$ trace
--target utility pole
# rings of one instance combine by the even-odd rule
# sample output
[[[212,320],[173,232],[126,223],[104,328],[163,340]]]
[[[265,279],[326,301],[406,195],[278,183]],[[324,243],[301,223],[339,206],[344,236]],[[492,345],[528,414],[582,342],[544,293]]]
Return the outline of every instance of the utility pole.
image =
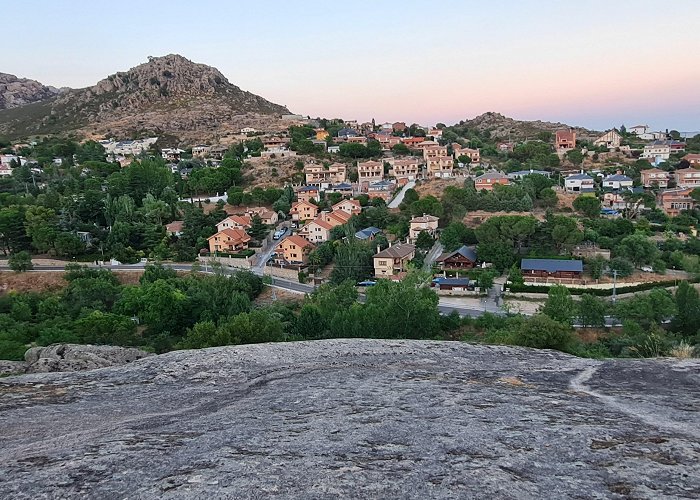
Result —
[[[617,296],[616,293],[616,280],[618,273],[617,269],[612,271],[613,275],[613,284],[612,303],[616,303]]]

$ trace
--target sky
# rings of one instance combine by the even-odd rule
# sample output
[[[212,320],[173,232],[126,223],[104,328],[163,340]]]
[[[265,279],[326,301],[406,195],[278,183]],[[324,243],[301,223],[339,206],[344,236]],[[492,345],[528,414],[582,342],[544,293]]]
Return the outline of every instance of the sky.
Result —
[[[424,1],[358,0],[352,2],[275,0],[211,1],[0,0],[0,13],[19,30],[3,39],[0,49],[0,71],[30,78],[52,86],[87,87],[115,72],[146,62],[147,57],[178,53],[191,60],[217,67],[232,83],[306,116],[349,119],[448,125],[492,110],[518,119],[556,121],[601,130],[617,126],[647,124],[658,130],[700,131],[700,31],[694,27],[700,19],[700,0],[676,0],[672,4],[647,0],[461,0]]]

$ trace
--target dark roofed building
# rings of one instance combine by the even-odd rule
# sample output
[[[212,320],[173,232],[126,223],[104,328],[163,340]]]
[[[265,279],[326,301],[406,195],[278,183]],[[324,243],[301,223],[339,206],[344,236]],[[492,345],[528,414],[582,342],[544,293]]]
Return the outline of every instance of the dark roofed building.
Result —
[[[377,234],[381,233],[381,229],[372,226],[361,230],[355,233],[355,237],[360,240],[369,241],[373,240]]]
[[[441,270],[450,269],[470,269],[476,266],[477,260],[477,256],[473,247],[463,246],[452,252],[446,252],[440,255],[436,260]]]
[[[580,278],[583,271],[583,264],[581,260],[538,259],[522,259],[521,264],[521,270],[524,277],[545,277],[568,278]]]
[[[457,291],[472,290],[476,289],[476,282],[471,280],[468,278],[453,278],[439,277],[432,280],[431,286],[440,290],[453,290]]]

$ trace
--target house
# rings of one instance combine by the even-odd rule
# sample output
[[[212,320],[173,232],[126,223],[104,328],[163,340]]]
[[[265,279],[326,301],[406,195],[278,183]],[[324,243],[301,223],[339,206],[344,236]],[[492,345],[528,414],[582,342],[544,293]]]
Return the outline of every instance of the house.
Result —
[[[443,134],[443,133],[442,129],[436,128],[435,127],[429,129],[426,135],[435,138],[441,138]]]
[[[340,183],[329,187],[326,189],[326,193],[340,193],[344,195],[348,195],[353,196],[353,188],[352,184],[348,183]]]
[[[242,229],[244,230],[251,227],[251,217],[247,216],[235,215],[231,215],[220,222],[216,225],[217,231],[221,232],[225,229]]]
[[[166,234],[170,236],[174,236],[179,237],[182,233],[184,225],[184,221],[174,221],[166,225]]]
[[[299,235],[291,235],[283,240],[278,247],[279,251],[286,262],[290,264],[305,264],[308,260],[308,255],[315,247],[311,242]]]
[[[330,224],[318,216],[317,218],[309,222],[299,230],[299,235],[302,236],[312,243],[321,243],[329,240],[331,230],[334,226]]]
[[[229,253],[235,253],[248,248],[248,243],[251,238],[243,229],[232,229],[228,228],[220,231],[208,238],[209,248],[210,253],[216,253],[220,252]]]
[[[196,145],[192,147],[192,155],[196,157],[203,157],[209,154],[211,147],[207,145],[203,145],[199,144],[201,145]]]
[[[411,158],[401,159],[392,158],[387,161],[391,166],[389,171],[389,175],[397,179],[403,179],[414,180],[419,177],[421,170],[420,162],[416,158],[412,157]]]
[[[615,211],[623,210],[629,208],[632,204],[625,199],[621,193],[617,192],[607,192],[603,194],[602,206],[607,209],[611,209]]]
[[[548,178],[551,177],[551,172],[540,170],[529,169],[531,170],[524,170],[512,172],[507,174],[508,180],[520,180],[529,175],[540,175],[544,176]]]
[[[423,216],[418,217],[414,217],[410,220],[409,237],[409,241],[414,242],[417,240],[419,233],[426,231],[431,237],[436,238],[437,233],[439,218],[435,216],[427,214],[423,214]]]
[[[436,288],[442,291],[446,290],[453,291],[471,291],[476,290],[477,282],[468,278],[459,278],[437,277],[432,280],[431,287]]]
[[[296,191],[296,194],[298,201],[310,202],[313,199],[318,201],[320,199],[319,197],[320,189],[316,186],[308,185],[300,188]]]
[[[377,182],[382,180],[384,176],[384,166],[382,162],[370,160],[365,162],[358,162],[357,168],[358,176],[358,182],[362,188],[366,189],[371,183]]]
[[[656,168],[648,169],[640,171],[642,185],[647,188],[656,187],[662,188],[664,189],[668,187],[668,182],[670,178],[670,174],[663,170]]]
[[[408,263],[415,257],[415,246],[411,244],[403,244],[399,243],[375,254],[373,258],[375,274],[376,278],[390,278],[398,274],[406,271]]]
[[[252,219],[254,215],[258,215],[263,223],[263,224],[268,225],[275,225],[279,222],[279,217],[278,213],[273,210],[268,209],[263,207],[254,207],[248,209],[245,215]]]
[[[446,146],[441,146],[436,143],[435,145],[429,145],[422,148],[424,160],[428,161],[426,160],[433,158],[449,157],[448,150]]]
[[[581,278],[583,271],[583,262],[579,260],[538,259],[522,259],[521,264],[521,270],[524,277],[537,277],[574,278]]]
[[[700,170],[692,168],[686,168],[682,169],[676,170],[673,174],[675,180],[676,186],[680,188],[693,187],[700,187]]]
[[[392,124],[392,131],[396,133],[401,133],[406,132],[408,128],[404,122],[396,122]]]
[[[369,198],[381,198],[388,202],[391,197],[396,186],[396,184],[390,181],[386,180],[381,180],[383,181],[375,182],[369,185],[367,189],[367,193]]]
[[[356,136],[354,137],[347,137],[346,142],[349,143],[361,144],[366,145],[368,141],[367,137],[361,136]]]
[[[333,154],[338,154],[340,150],[340,146],[338,145],[329,145],[327,148],[327,152]]]
[[[297,155],[296,151],[291,150],[286,147],[282,146],[280,147],[271,147],[261,151],[260,156],[263,158],[277,158],[292,157]]]
[[[11,167],[4,165],[0,165],[0,177],[7,177],[12,176],[13,169]]]
[[[555,149],[558,151],[566,151],[570,150],[575,149],[576,145],[576,132],[572,129],[567,130],[562,130],[556,131],[555,136]]]
[[[669,140],[657,140],[645,146],[639,158],[653,160],[654,165],[657,165],[663,161],[667,161],[672,153],[681,152],[685,150],[685,144],[684,142]]]
[[[251,127],[245,127],[240,130],[241,135],[242,134],[254,134],[256,133],[256,129]]]
[[[346,224],[350,219],[352,215],[344,210],[338,209],[339,210],[328,211],[324,211],[318,216],[333,227],[340,225]]]
[[[617,173],[619,174],[610,175],[604,178],[602,182],[603,188],[615,189],[616,190],[627,188],[631,188],[633,185],[633,180],[629,177],[625,175]]]
[[[505,185],[509,185],[510,182],[507,176],[500,172],[492,171],[494,172],[487,172],[475,178],[474,181],[475,187],[477,191],[484,190],[489,191],[493,190],[496,184]]]
[[[639,136],[648,133],[649,129],[649,125],[638,125],[628,128],[626,132]]]
[[[339,163],[333,163],[327,167],[321,164],[313,164],[305,165],[304,169],[306,184],[319,186],[323,188],[328,187],[333,184],[342,183],[346,181],[347,171],[346,165]]]
[[[463,246],[452,252],[446,252],[440,255],[435,261],[441,270],[456,269],[471,269],[475,267],[477,263],[477,257],[474,247]]]
[[[210,153],[209,153],[211,157],[218,160],[222,160],[224,155],[228,152],[228,147],[219,145],[218,146],[214,146],[210,148]]]
[[[405,145],[410,148],[417,148],[418,145],[423,143],[426,140],[422,137],[410,137],[406,138],[402,138],[401,141]],[[438,143],[433,143],[436,144]]]
[[[359,135],[357,131],[353,129],[348,127],[344,127],[339,130],[337,134],[337,137],[342,138],[346,138],[355,137]]]
[[[696,168],[700,168],[700,154],[697,154],[689,153],[682,158],[682,160],[688,161],[690,165],[695,167]]]
[[[341,210],[352,215],[356,215],[360,214],[362,210],[361,205],[359,201],[354,199],[345,199],[333,205],[332,208],[333,211]]]
[[[171,162],[175,162],[179,161],[181,156],[185,151],[181,149],[175,148],[163,148],[161,151],[161,155],[164,160]]]
[[[681,211],[694,209],[696,203],[691,194],[694,188],[690,187],[680,188],[664,190],[657,195],[657,205],[669,216],[674,217],[679,215]]]
[[[365,241],[373,241],[377,234],[381,234],[381,229],[380,229],[373,226],[366,228],[356,232],[355,234],[355,238]]]
[[[317,206],[309,202],[304,201],[300,201],[292,204],[290,213],[293,221],[301,221],[312,220],[318,215],[319,209]]]
[[[603,146],[609,149],[612,149],[620,147],[622,140],[622,136],[618,133],[616,129],[612,129],[604,134],[594,141],[594,146]]]
[[[499,151],[506,152],[511,152],[514,150],[515,144],[511,142],[501,142],[503,143],[499,143],[497,147],[498,147]]]
[[[433,156],[426,159],[426,174],[428,177],[443,178],[447,178],[452,176],[452,172],[454,168],[454,162],[452,158],[448,156],[441,156],[437,157]]]
[[[470,164],[476,164],[480,162],[480,150],[464,147],[457,143],[453,143],[452,146],[453,151],[453,155],[456,160],[459,160],[460,157],[465,156],[470,159]]]
[[[593,192],[595,189],[594,182],[593,178],[586,174],[581,173],[577,174],[571,175],[565,178],[565,188],[567,192]]]

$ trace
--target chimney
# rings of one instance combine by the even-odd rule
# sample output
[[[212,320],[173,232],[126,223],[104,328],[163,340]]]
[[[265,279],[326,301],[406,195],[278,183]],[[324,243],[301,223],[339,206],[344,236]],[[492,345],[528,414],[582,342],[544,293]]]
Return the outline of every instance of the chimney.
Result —
[[[377,252],[378,254],[381,250],[379,243],[377,246]]]

